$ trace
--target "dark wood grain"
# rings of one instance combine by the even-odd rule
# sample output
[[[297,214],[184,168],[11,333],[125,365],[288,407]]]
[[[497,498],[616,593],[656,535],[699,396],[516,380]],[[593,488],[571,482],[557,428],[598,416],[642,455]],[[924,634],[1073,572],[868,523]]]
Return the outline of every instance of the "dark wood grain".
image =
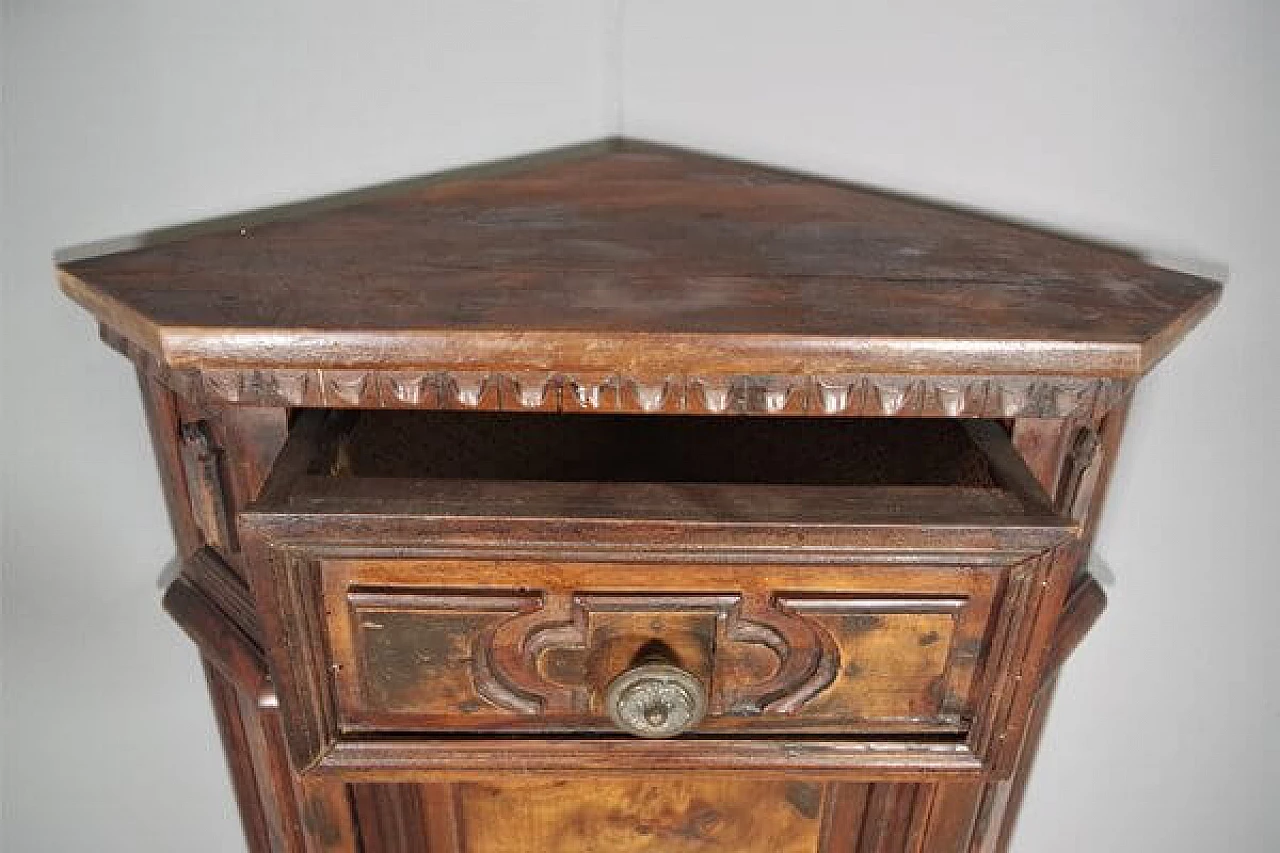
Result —
[[[1097,581],[1086,573],[1078,577],[1064,607],[1047,660],[1044,676],[1035,696],[1019,752],[1017,769],[1009,779],[987,784],[980,812],[982,823],[982,845],[976,853],[1007,850],[1013,835],[1022,802],[1044,734],[1061,667],[1105,609],[1106,597]]]
[[[440,180],[378,200],[272,223],[230,228],[148,248],[63,265],[62,286],[111,328],[171,367],[426,368],[625,372],[632,375],[829,373],[918,374],[932,372],[1135,376],[1149,369],[1215,302],[1219,287],[1212,282],[1144,265],[1129,255],[847,186],[673,149],[621,145],[550,165],[534,165],[490,177]]]
[[[213,597],[181,575],[171,583],[165,597],[166,610],[200,648],[207,682],[230,770],[234,792],[251,853],[354,853],[358,841],[348,788],[341,780],[301,777],[293,771],[284,745],[284,733],[275,695],[260,648],[228,618]]]
[[[678,573],[641,565],[620,569],[588,564],[573,573],[540,564],[473,565],[439,562],[390,573],[375,565],[355,565],[326,582],[324,621],[342,727],[348,731],[579,732],[614,730],[601,703],[608,683],[628,668],[645,647],[660,642],[670,659],[709,687],[711,709],[700,731],[803,732],[961,732],[968,726],[971,683],[981,660],[972,651],[984,641],[1000,573],[935,571],[933,578],[897,578],[886,572],[809,568],[767,581],[743,566],[738,584],[711,595],[711,581],[693,565]],[[654,590],[624,594],[592,591],[639,587]],[[403,580],[415,574],[430,583],[410,587]],[[777,594],[768,587],[775,581],[792,592]],[[635,580],[642,570],[661,580]]]
[[[1042,472],[1046,489],[1053,489],[1057,508],[1082,520],[1081,550],[1087,549],[1097,531],[1101,507],[1105,499],[1131,401],[1126,397],[1111,411],[1091,421],[1080,422],[1072,419],[1015,425],[1014,439],[1033,467]],[[973,853],[1004,853],[1011,841],[1026,788],[1032,777],[1035,760],[1049,715],[1058,679],[1059,669],[1106,607],[1106,598],[1099,584],[1082,565],[1074,578],[1045,657],[1044,676],[1034,696],[1017,752],[1017,764],[1011,777],[988,782],[979,801]]]
[[[180,576],[169,585],[164,597],[164,608],[201,649],[206,666],[212,668],[243,692],[265,702],[274,702],[275,696],[269,678],[265,659],[260,649],[219,608],[212,599],[184,577]]]
[[[268,826],[276,821],[276,816],[268,814],[260,794],[240,702],[240,695],[231,681],[217,668],[205,663],[203,668],[231,779],[232,787],[250,853],[274,853],[281,848],[283,840]]]
[[[137,373],[142,402],[171,526],[180,557],[188,557],[203,545],[202,535],[193,513],[191,499],[187,489],[187,476],[181,452],[180,436],[184,415],[183,399],[139,368]]]
[[[972,838],[976,814],[976,806],[982,794],[983,785],[976,783],[941,783],[924,787],[916,803],[919,813],[913,825],[913,836],[907,849],[921,853],[969,853],[969,845]]]
[[[424,786],[406,784],[388,785],[357,784],[351,786],[359,826],[362,849],[390,853],[458,853],[456,847],[435,845],[430,842],[428,832],[428,820],[423,813]],[[451,795],[450,785],[434,785],[430,788],[444,788],[446,797]],[[453,817],[451,809],[446,822],[453,825]]]
[[[877,784],[871,787],[856,848],[856,853],[896,853],[906,850],[913,824],[912,817],[915,812],[918,800],[923,795],[922,786]]]

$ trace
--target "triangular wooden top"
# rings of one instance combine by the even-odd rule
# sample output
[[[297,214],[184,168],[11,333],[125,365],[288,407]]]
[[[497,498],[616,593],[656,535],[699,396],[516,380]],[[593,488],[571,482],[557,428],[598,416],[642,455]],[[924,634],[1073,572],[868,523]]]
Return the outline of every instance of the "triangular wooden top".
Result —
[[[595,372],[646,376],[844,374],[1134,378],[1149,369],[1212,307],[1221,289],[1214,282],[1145,265],[1130,255],[841,184],[669,148],[608,141],[412,182],[352,203],[242,227],[233,219],[206,233],[61,266],[64,291],[94,313],[111,336],[170,370],[334,369]]]

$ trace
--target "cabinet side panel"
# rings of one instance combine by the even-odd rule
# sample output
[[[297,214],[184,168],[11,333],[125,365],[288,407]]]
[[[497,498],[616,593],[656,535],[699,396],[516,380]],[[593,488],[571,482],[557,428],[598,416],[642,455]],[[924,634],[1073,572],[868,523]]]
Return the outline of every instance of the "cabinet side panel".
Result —
[[[184,558],[189,557],[203,544],[202,535],[193,517],[180,446],[180,432],[182,420],[180,397],[139,368],[137,375],[141,397],[159,473],[169,518],[180,556]]]
[[[1011,438],[1013,445],[1037,480],[1048,495],[1056,494],[1059,475],[1061,471],[1064,450],[1063,443],[1073,421],[1065,418],[1017,418],[1013,424]]]
[[[300,816],[306,853],[355,853],[360,850],[357,826],[349,786],[339,781],[328,779],[290,774],[297,812]],[[272,712],[267,712],[267,727],[275,733],[272,744],[273,758],[287,771],[287,758],[283,739],[279,733],[279,717]]]
[[[1106,600],[1094,582],[1088,580],[1092,600],[1085,608],[1086,614],[1078,619],[1068,612],[1060,619],[1054,639],[1055,648],[1033,702],[1017,756],[1015,770],[1009,779],[987,785],[981,800],[970,853],[1004,853],[1010,843],[1025,790],[1033,771],[1035,758],[1046,723],[1057,680],[1057,668],[1101,612]],[[1092,431],[1096,441],[1088,461],[1072,457],[1072,436],[1065,432],[1057,443],[1058,474],[1053,477],[1057,510],[1075,515],[1082,522],[1081,573],[1095,536],[1132,402],[1132,394],[1093,422],[1074,427]],[[1072,596],[1082,588],[1078,582]]]
[[[354,853],[359,847],[348,787],[339,781],[295,774],[289,761],[280,716],[264,686],[269,684],[259,651],[199,589],[179,577],[166,597],[166,608],[202,650],[202,661],[250,853]]]
[[[1132,402],[1132,394],[1097,422],[1098,448],[1095,464],[1096,468],[1091,480],[1087,485],[1087,495],[1072,496],[1086,507],[1083,519],[1084,527],[1083,541],[1086,555],[1091,547],[1096,534],[1101,513],[1108,491]]]
[[[231,778],[233,791],[246,837],[249,853],[272,853],[276,848],[268,829],[268,819],[260,796],[237,691],[211,664],[205,662],[203,666]]]
[[[1023,744],[1017,770],[1011,780],[991,787],[1001,789],[998,796],[1003,806],[1003,813],[998,832],[990,849],[994,851],[1007,851],[1014,830],[1026,787],[1044,731],[1057,682],[1056,672],[1041,686]]]
[[[256,407],[232,407],[220,410],[199,409],[140,367],[136,374],[173,533],[181,558],[189,558],[206,544],[218,552],[219,556],[243,577],[243,564],[234,530],[236,513],[256,498],[288,433],[288,413],[284,408]]]
[[[239,698],[248,751],[254,769],[261,806],[273,842],[272,850],[281,853],[309,853],[316,848],[308,847],[304,838],[292,779],[278,729],[278,717],[265,715],[257,706],[257,698],[241,694]]]
[[[216,411],[206,423],[219,457],[219,469],[221,511],[230,522],[232,532],[228,546],[217,549],[242,578],[247,576],[245,561],[235,529],[237,513],[245,508],[259,495],[276,457],[283,446],[288,432],[287,410],[280,408],[235,406]]]

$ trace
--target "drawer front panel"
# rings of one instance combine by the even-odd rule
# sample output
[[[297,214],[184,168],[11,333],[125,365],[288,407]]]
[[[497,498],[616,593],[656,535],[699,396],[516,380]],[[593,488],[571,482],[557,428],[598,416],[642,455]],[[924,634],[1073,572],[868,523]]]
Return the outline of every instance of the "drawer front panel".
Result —
[[[972,693],[1001,575],[991,568],[904,569],[884,566],[780,567],[565,564],[473,561],[322,561],[324,629],[338,724],[345,732],[617,732],[606,707],[606,689],[615,678],[654,654],[693,676],[705,688],[707,713],[696,730],[708,732],[962,732],[972,716]]]
[[[537,599],[463,594],[444,594],[431,596],[351,594],[349,610],[356,651],[343,668],[358,675],[357,690],[352,691],[354,704],[385,713],[409,713],[446,716],[476,712],[483,704],[476,688],[476,669],[473,648],[477,637],[490,636],[498,624],[535,605]],[[334,645],[346,652],[339,639]]]

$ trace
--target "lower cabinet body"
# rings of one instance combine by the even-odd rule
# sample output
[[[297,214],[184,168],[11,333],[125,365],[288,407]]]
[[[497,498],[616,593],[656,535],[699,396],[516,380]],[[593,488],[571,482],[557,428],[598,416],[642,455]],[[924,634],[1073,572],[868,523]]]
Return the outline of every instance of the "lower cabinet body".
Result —
[[[992,853],[1006,848],[1058,665],[1103,606],[1101,593],[1079,566],[1079,525],[1054,509],[999,423],[831,423],[812,435],[787,422],[745,423],[722,435],[718,424],[574,421],[490,423],[474,454],[439,455],[442,436],[479,429],[480,421],[299,414],[256,501],[237,512],[237,563],[212,546],[196,547],[166,595],[166,607],[201,650],[251,853]],[[632,438],[672,465],[627,473]],[[778,468],[800,448],[839,447],[838,471],[805,457]],[[552,439],[534,460],[520,452],[543,428]],[[728,482],[745,458],[761,460],[749,482]],[[715,467],[702,447],[737,447]],[[603,447],[597,467],[583,447]]]
[[[1085,576],[1069,598],[1053,647],[1048,676],[1038,693],[1013,775],[999,780],[892,782],[812,781],[800,776],[642,774],[565,778],[507,773],[484,779],[384,783],[349,782],[333,777],[292,771],[282,724],[258,650],[228,617],[185,580],[176,581],[165,601],[169,611],[202,648],[206,674],[250,853],[605,853],[708,851],[799,853],[834,851],[855,853],[993,853],[1006,849],[1045,716],[1057,666],[1100,613],[1105,602],[1096,584]]]
[[[680,777],[561,779],[511,777],[490,781],[402,783],[349,783],[290,774],[275,712],[242,700],[223,677],[211,670],[210,680],[250,853],[513,853],[671,853],[723,851],[727,853],[964,853],[1001,850],[1005,821],[1000,785],[977,783],[854,783],[733,777]]]

